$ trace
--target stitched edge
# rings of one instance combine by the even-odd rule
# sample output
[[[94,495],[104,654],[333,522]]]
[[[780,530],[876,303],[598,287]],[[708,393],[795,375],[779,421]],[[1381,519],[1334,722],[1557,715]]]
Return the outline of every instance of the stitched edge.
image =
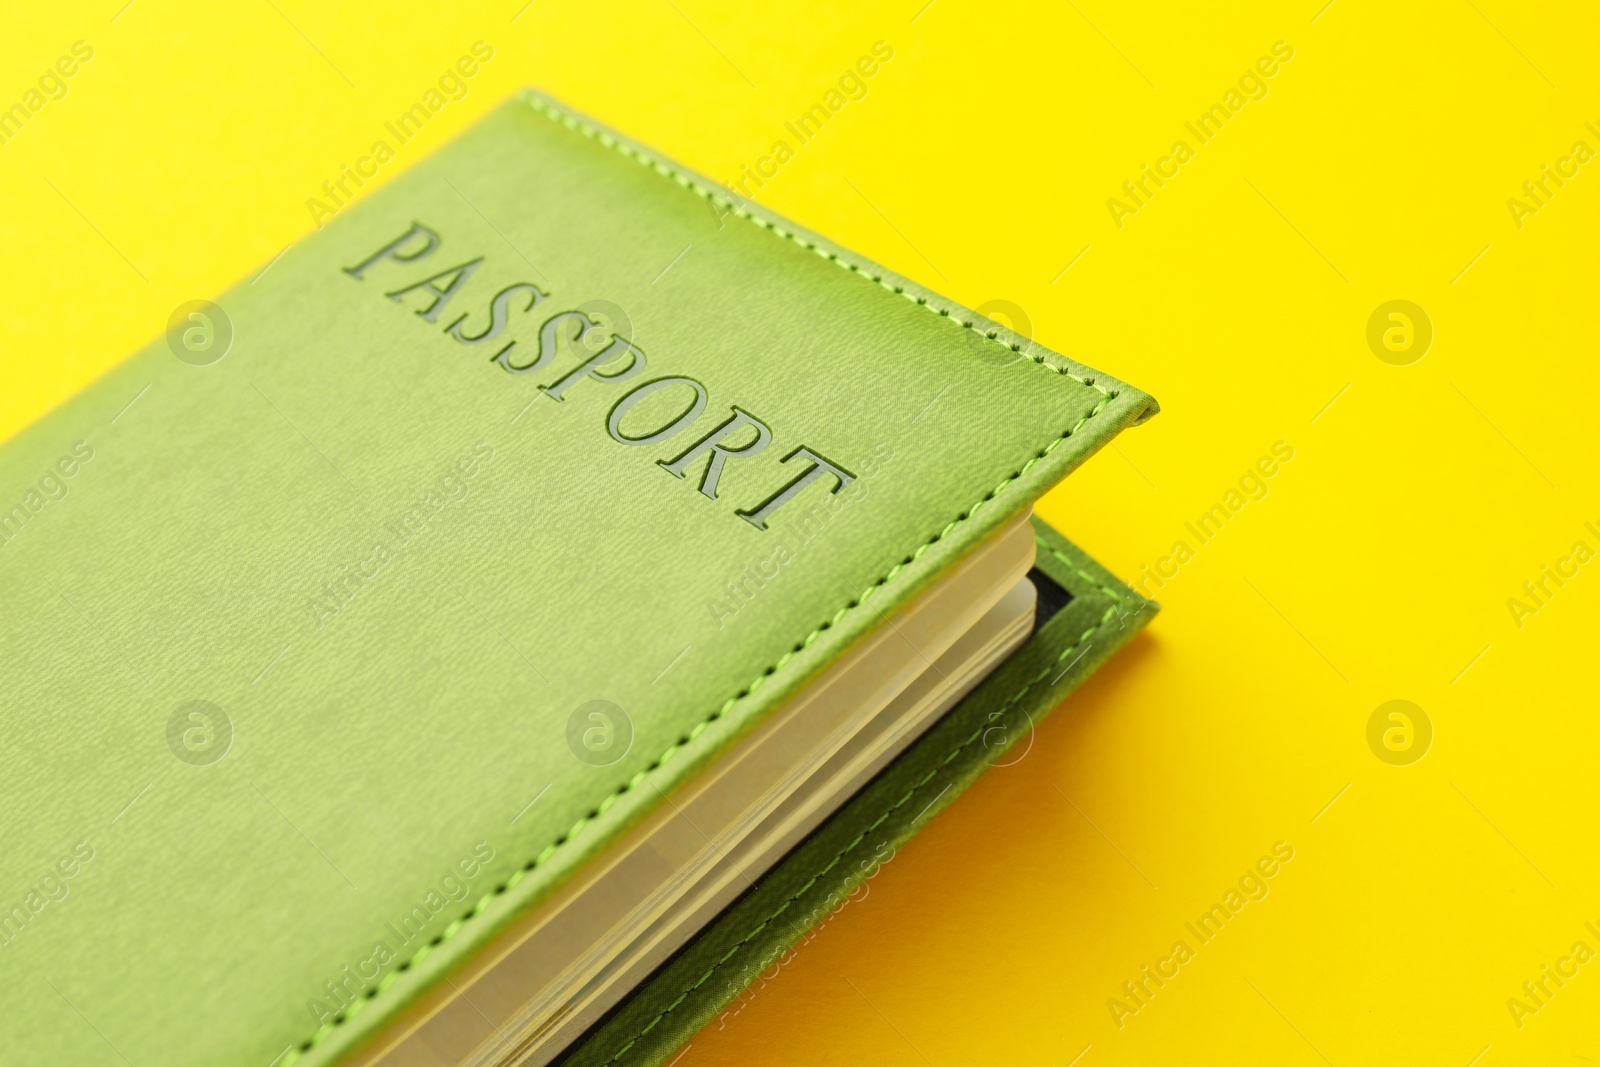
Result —
[[[454,937],[467,922],[485,911],[496,898],[511,890],[530,872],[545,863],[596,819],[720,719],[826,631],[834,626],[938,542],[981,509],[1105,409],[1119,394],[1071,372],[1070,368],[1047,363],[1043,356],[1021,352],[1021,344],[999,340],[999,328],[992,325],[983,336],[1045,369],[1098,391],[1102,398],[1090,412],[1045,445],[1016,470],[937,532],[784,654],[714,712],[681,736],[660,756],[611,793],[553,842],[492,890],[480,897],[470,910],[441,930],[435,937],[369,987],[361,996],[304,1040],[294,1045],[273,1067],[289,1067],[324,1042],[411,969],[420,964],[437,948]],[[914,286],[893,284],[883,276],[870,274],[827,249],[754,214],[701,185],[679,169],[650,156],[575,115],[564,112],[541,99],[524,93],[517,99],[552,120],[581,133],[660,174],[709,201],[725,206],[731,214],[748,220],[823,257],[862,278],[867,279],[971,330],[975,323],[952,317],[948,308],[934,307],[927,296],[913,292]],[[1090,628],[1068,652],[1092,635],[1117,610],[1115,603],[1098,624]],[[1036,678],[1005,705],[1021,698],[1040,679]],[[972,742],[971,738],[947,757],[946,763]],[[923,783],[919,783],[898,803],[902,803]],[[1068,565],[1083,575],[1069,560]]]
[[[838,251],[807,239],[744,207],[739,203],[702,184],[688,172],[629,143],[578,116],[524,90],[517,99],[546,117],[582,134],[660,174],[699,196],[728,210],[730,214],[743,218],[907,299],[970,330],[980,324],[952,316],[950,308],[936,306],[916,284],[898,284],[882,275],[870,273],[839,255]],[[1096,390],[1109,400],[1119,394],[1110,392],[1094,380],[1078,376],[1066,368],[1052,365],[1041,355],[1023,353],[1021,343],[1000,340],[1000,328],[985,318],[988,329],[981,335],[1037,364]]]
[[[1122,596],[1102,582],[1085,571],[1073,560],[1036,534],[1036,546],[1045,549],[1053,557],[1085,581],[1095,587],[1117,605],[1121,604]]]
[[[874,830],[906,803],[965,750],[984,736],[989,726],[980,724],[962,743],[952,750],[931,770],[908,789],[810,878],[713,964],[704,973],[647,1023],[607,1062],[616,1064],[633,1049],[639,1041],[764,929],[806,893]],[[1072,644],[1064,648],[1055,659],[1004,703],[999,710],[1003,712],[1017,703],[1064,660],[1111,620],[1120,607],[1120,598],[1092,579],[1073,563],[1051,547],[1051,553],[1112,597],[1113,601],[1096,624],[1088,629]]]

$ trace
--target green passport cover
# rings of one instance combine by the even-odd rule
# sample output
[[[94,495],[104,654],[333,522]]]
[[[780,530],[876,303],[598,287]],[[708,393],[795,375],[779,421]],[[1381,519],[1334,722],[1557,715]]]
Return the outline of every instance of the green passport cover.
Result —
[[[175,320],[165,336],[0,450],[0,706],[5,707],[5,848],[0,868],[0,1048],[19,1063],[331,1064],[470,954],[959,557],[1155,405],[1146,394],[1045,349],[721,189],[538,95],[527,92],[294,248],[267,272]]]

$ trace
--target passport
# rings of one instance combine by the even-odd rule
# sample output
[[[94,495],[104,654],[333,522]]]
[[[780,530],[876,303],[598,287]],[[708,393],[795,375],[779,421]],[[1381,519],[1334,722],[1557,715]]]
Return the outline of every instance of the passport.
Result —
[[[811,233],[530,90],[308,237],[256,280],[177,310],[166,335],[0,449],[0,700],[7,710],[7,850],[0,863],[0,1046],[19,1062],[212,1064],[663,1062],[731,997],[747,959],[804,933],[794,919],[745,922],[801,894],[849,891],[836,855],[875,834],[896,848],[1146,621],[1154,608],[1029,514],[1032,503],[1122,430],[1156,413],[1154,400]]]

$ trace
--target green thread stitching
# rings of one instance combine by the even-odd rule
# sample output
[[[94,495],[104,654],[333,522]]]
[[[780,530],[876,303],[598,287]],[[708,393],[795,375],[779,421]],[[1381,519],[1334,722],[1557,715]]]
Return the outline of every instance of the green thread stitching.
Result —
[[[972,744],[984,736],[988,726],[980,726],[923,777],[915,783],[862,832],[831,858],[828,863],[774,910],[631,1038],[608,1062],[615,1063],[622,1059],[642,1037],[711,977],[725,963],[811,888],[822,877],[854,849],[875,829]],[[1113,595],[1113,601],[1098,621],[1058,654],[1057,658],[1000,706],[1002,713],[1016,704],[1059,664],[1086,642],[1116,614],[1121,600]],[[1066,560],[1080,575],[1082,571]],[[1066,561],[1052,549],[1052,554]]]
[[[1040,537],[1035,537],[1037,547],[1045,549],[1058,561],[1086,582],[1094,586],[1116,604],[1120,605],[1122,598],[1118,593],[1085,571],[1073,560]]]
[[[660,174],[699,196],[728,210],[730,214],[743,218],[905,298],[968,329],[989,325],[983,336],[1010,351],[1021,353],[1021,344],[998,340],[998,330],[986,319],[982,324],[953,317],[949,307],[936,307],[927,293],[913,283],[897,285],[881,276],[868,273],[859,266],[842,258],[837,250],[809,241],[700,184],[692,177],[669,163],[645,153],[581,118],[537,97],[524,93],[518,99],[546,117],[580,133]],[[1116,396],[1093,380],[1081,377],[1064,368],[1047,364],[1042,356],[1023,354],[1030,361],[1096,390],[1109,399]]]
[[[525,875],[545,863],[625,794],[643,783],[646,778],[699,736],[706,728],[723,717],[785,664],[796,653],[808,647],[825,631],[838,623],[875,593],[963,522],[967,521],[1009,485],[1026,475],[1032,467],[1104,410],[1118,396],[1093,380],[1080,377],[1067,368],[1051,365],[1041,356],[1023,353],[1019,344],[999,341],[997,330],[990,329],[984,336],[1048,370],[1091,388],[1101,394],[1101,399],[1090,412],[1049,442],[1015,472],[1006,478],[878,579],[859,596],[840,609],[766,669],[742,690],[725,701],[713,714],[690,729],[654,761],[615,790],[551,844],[513,873],[500,885],[479,899],[471,909],[397,967],[383,976],[348,1008],[340,1012],[292,1050],[280,1061],[278,1067],[291,1067],[304,1055],[320,1045],[342,1025],[398,980],[400,975],[423,962],[434,949],[455,936],[467,921],[482,913],[494,900],[516,886]],[[900,286],[891,284],[883,276],[868,274],[855,264],[847,262],[835,252],[803,239],[770,221],[757,216],[700,185],[676,169],[650,157],[575,116],[566,114],[539,99],[523,96],[522,101],[546,117],[577,131],[665,176],[701,197],[727,207],[731,213],[748,220],[912,301],[941,316],[950,317],[949,308],[936,308],[925,295],[914,295],[912,285]],[[974,328],[974,322],[952,319],[965,328]],[[1086,631],[1079,643],[1086,639],[1105,622]],[[1019,699],[1035,683],[1031,683],[1012,700]],[[1115,612],[1115,604],[1106,617]],[[948,758],[954,759],[959,749]]]

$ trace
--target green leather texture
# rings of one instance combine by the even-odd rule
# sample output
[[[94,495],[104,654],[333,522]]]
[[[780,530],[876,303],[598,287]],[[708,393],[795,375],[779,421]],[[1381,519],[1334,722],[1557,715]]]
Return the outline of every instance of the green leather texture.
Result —
[[[1070,602],[1036,631],[1029,641],[742,896],[559,1060],[560,1067],[659,1067],[732,1004],[744,990],[777,965],[942,809],[991,767],[1008,765],[1026,754],[1034,726],[1149,621],[1159,608],[1124,585],[1037,517],[1038,569],[1073,595]]]
[[[0,707],[4,708],[6,846],[0,860],[0,1046],[8,1063],[331,1064],[478,948],[957,558],[1156,405],[1142,392],[1040,347],[752,205],[727,202],[711,183],[529,92],[338,218],[0,450]],[[712,498],[714,452],[666,469],[739,413]],[[816,456],[851,479],[820,472],[758,527],[759,507],[809,469]],[[672,384],[630,407],[619,402],[656,378],[692,379]]]

